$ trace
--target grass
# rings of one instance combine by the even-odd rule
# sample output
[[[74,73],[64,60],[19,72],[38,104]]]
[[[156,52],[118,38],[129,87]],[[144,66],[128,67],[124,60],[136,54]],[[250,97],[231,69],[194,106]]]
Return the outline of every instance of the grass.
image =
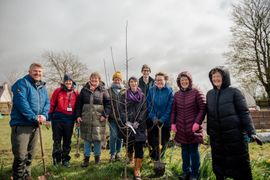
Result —
[[[109,163],[109,150],[103,150],[101,157],[101,164],[97,165],[94,164],[94,158],[91,157],[90,167],[86,168],[81,168],[80,165],[83,159],[83,147],[80,152],[81,156],[79,158],[75,158],[75,148],[76,140],[74,136],[72,140],[71,163],[71,168],[65,168],[61,166],[56,167],[52,165],[51,155],[52,147],[52,138],[51,131],[43,127],[42,130],[43,133],[47,170],[51,175],[49,179],[73,179],[84,180],[88,179],[107,180],[113,179],[114,180],[123,179],[125,165],[124,160],[119,162]],[[143,179],[178,179],[177,177],[181,172],[181,154],[179,147],[175,146],[168,149],[165,157],[162,161],[166,163],[166,168],[165,175],[160,178],[154,178],[153,166],[148,157],[148,150],[145,148],[145,157],[143,162],[142,173]],[[252,169],[254,180],[267,180],[270,176],[270,144],[265,144],[261,147],[251,142],[250,147],[250,152]],[[4,119],[0,119],[0,126],[1,130],[0,137],[0,179],[10,179],[13,156],[11,150],[10,135],[9,118],[5,117]],[[216,179],[212,171],[210,147],[203,145],[200,146],[201,162],[201,179],[209,180]],[[38,176],[43,174],[42,162],[40,152],[40,144],[38,144],[36,148],[36,153],[32,167],[32,175],[36,180]],[[132,180],[133,167],[132,165],[128,165],[127,170],[128,178]],[[125,154],[125,149],[123,149],[121,154],[123,158]]]

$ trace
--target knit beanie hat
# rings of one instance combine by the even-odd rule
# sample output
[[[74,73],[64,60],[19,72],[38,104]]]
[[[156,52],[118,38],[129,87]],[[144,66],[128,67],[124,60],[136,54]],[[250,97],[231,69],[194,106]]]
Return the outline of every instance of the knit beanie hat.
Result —
[[[73,80],[72,75],[68,74],[65,74],[64,77],[63,82],[68,81],[66,80],[71,80],[73,83]]]
[[[113,81],[116,77],[117,78],[121,79],[122,82],[122,75],[120,71],[116,71],[113,75],[112,79]]]

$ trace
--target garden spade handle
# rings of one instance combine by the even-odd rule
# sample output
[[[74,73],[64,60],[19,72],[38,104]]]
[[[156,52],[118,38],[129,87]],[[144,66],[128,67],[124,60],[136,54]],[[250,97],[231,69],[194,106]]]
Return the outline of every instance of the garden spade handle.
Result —
[[[41,148],[41,152],[43,165],[44,175],[46,172],[46,168],[44,155],[44,151],[42,137],[42,133],[40,123],[38,126],[39,132],[40,142]]]
[[[159,140],[158,138],[159,144],[159,148],[158,146],[159,151],[157,152],[159,152],[158,159],[159,163],[160,161],[161,155],[161,151],[162,137],[161,138],[162,134],[162,126],[164,125],[159,125],[157,126],[158,128],[158,136]]]

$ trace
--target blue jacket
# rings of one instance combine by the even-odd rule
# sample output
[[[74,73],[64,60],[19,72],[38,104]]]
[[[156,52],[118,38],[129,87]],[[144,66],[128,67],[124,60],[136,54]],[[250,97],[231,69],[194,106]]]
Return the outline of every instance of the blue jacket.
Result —
[[[170,127],[170,118],[171,108],[173,101],[173,92],[172,88],[166,85],[165,86],[164,88],[160,89],[156,86],[154,84],[154,86],[150,88],[148,93],[147,96],[147,105],[148,115],[148,119],[153,121],[156,119],[157,119],[161,120],[164,124],[165,127]]]
[[[34,81],[30,75],[27,75],[17,81],[16,82],[12,87],[13,97],[13,105],[12,109],[11,114],[10,126],[38,126],[37,115],[44,115],[48,120],[48,114],[50,107],[50,103],[47,91],[45,86],[45,82],[41,82],[39,86],[36,86]]]

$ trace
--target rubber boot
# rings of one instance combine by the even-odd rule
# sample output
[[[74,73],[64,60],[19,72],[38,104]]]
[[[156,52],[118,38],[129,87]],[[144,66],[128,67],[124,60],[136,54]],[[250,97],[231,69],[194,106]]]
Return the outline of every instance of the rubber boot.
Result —
[[[141,180],[141,172],[140,172],[142,164],[142,159],[141,158],[137,158],[133,161],[135,161],[134,170],[134,180]]]
[[[95,156],[95,164],[99,164],[100,162],[100,156],[98,155],[99,156]]]
[[[89,157],[86,156],[84,159],[83,164],[82,162],[81,167],[88,167],[89,165]]]

